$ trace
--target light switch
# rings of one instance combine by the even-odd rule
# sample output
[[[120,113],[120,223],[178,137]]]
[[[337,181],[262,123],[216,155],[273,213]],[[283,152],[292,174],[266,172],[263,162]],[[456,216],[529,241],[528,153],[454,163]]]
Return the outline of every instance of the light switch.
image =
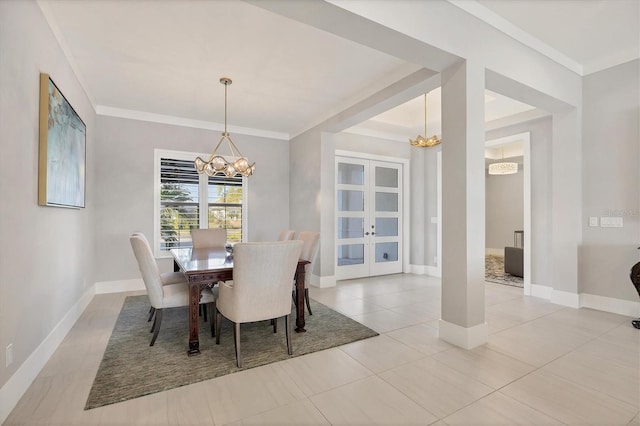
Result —
[[[589,217],[589,226],[591,227],[595,227],[599,226],[599,224],[598,217]]]
[[[621,217],[601,217],[600,220],[601,227],[623,227],[623,218]]]

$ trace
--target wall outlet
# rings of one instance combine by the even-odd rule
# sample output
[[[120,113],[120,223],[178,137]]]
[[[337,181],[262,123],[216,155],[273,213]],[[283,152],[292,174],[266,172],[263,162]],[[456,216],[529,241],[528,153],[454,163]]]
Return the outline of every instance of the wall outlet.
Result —
[[[598,217],[589,217],[589,226],[592,227],[598,227],[599,225]]]
[[[13,362],[13,346],[14,345],[10,344],[6,347],[6,367],[9,367]]]
[[[623,218],[621,217],[601,217],[600,220],[601,227],[623,227]]]

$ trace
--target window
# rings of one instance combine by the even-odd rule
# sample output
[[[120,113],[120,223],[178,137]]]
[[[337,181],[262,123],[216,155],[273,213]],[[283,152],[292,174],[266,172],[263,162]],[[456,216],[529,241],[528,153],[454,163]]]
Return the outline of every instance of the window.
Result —
[[[198,156],[206,156],[201,154],[173,151],[156,150],[155,155],[156,196],[155,209],[155,249],[157,257],[166,257],[170,248],[192,247],[190,230],[194,228],[227,228],[228,242],[241,242],[245,234],[246,220],[246,180],[241,177],[229,178],[223,176],[213,177],[197,174],[192,161]]]

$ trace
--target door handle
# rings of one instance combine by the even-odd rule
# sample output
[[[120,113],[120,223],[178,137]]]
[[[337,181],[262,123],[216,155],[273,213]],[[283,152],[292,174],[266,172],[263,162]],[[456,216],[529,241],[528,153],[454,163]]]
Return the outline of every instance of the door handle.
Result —
[[[365,232],[365,235],[369,235],[370,233],[369,232]]]

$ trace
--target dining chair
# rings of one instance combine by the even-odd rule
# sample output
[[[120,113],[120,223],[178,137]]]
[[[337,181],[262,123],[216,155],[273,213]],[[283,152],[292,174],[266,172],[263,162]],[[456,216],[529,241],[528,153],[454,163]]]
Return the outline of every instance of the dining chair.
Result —
[[[300,259],[309,261],[310,263],[305,266],[305,275],[304,296],[308,312],[311,316],[312,314],[309,297],[309,285],[311,281],[311,277],[319,249],[320,238],[320,233],[313,231],[301,231],[298,235],[297,239],[303,241],[303,245],[300,257]],[[294,282],[294,301],[297,305],[298,298],[296,292],[296,287]]]
[[[183,273],[178,271],[179,272],[170,272],[160,273],[162,285],[181,284],[188,287],[188,283]],[[141,237],[150,248],[150,245],[144,234],[140,232],[134,232],[131,236],[136,235]],[[150,322],[153,317],[155,313],[155,308],[151,305],[149,312],[148,322]]]
[[[224,228],[210,228],[208,229],[191,229],[191,235],[193,248],[198,248],[225,247],[227,240],[227,230]]]
[[[278,235],[278,241],[282,241],[293,240],[293,239],[295,232],[294,230],[281,230]]]
[[[250,322],[275,319],[274,328],[278,318],[284,316],[287,347],[288,355],[293,353],[291,342],[291,287],[303,243],[297,240],[291,241],[245,243],[237,243],[234,248],[234,262],[233,281],[220,283],[218,298],[216,305],[217,317],[216,344],[220,343],[220,329],[223,316],[234,323],[234,339],[237,367],[242,368],[240,324]]]
[[[155,311],[155,318],[151,330],[154,333],[149,346],[154,346],[162,322],[163,310],[176,307],[189,306],[189,290],[188,285],[178,284],[169,284],[163,285],[162,277],[150,246],[144,235],[138,234],[132,234],[130,237],[130,242],[140,270],[147,292],[152,307]],[[215,306],[216,292],[208,289],[203,291],[200,303],[208,306],[212,315],[214,314]]]

